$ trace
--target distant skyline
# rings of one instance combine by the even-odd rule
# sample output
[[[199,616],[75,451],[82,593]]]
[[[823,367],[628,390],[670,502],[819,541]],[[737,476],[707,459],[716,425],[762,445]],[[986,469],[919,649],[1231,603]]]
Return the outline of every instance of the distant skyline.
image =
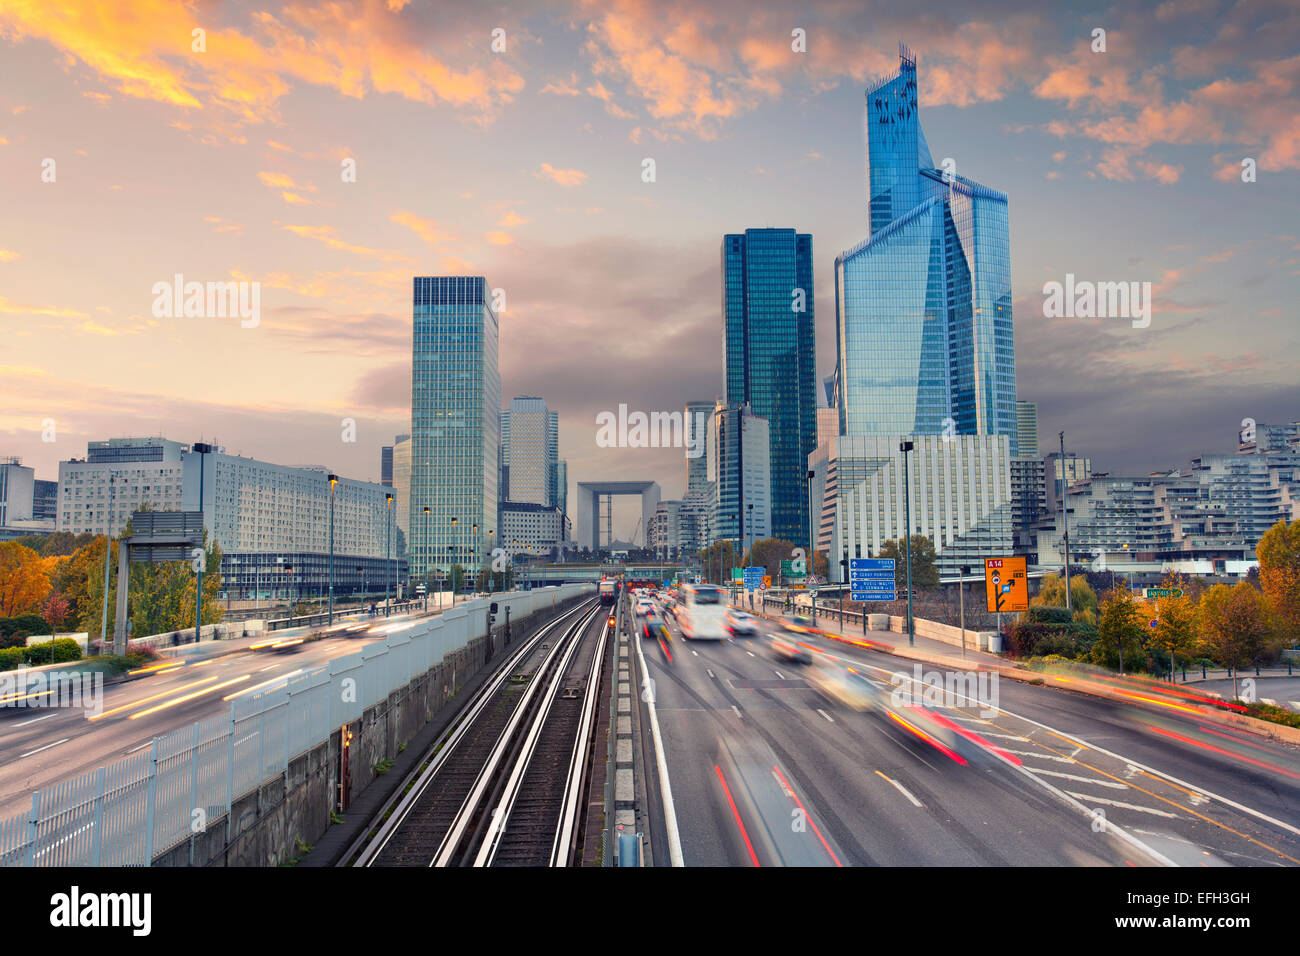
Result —
[[[0,455],[18,455],[45,480],[91,440],[140,435],[218,442],[233,452],[283,464],[324,463],[350,478],[379,480],[379,448],[410,429],[412,276],[485,274],[509,299],[500,316],[501,393],[540,396],[556,411],[570,481],[650,479],[680,498],[688,473],[681,449],[601,449],[595,415],[619,407],[671,411],[724,394],[718,244],[724,234],[791,224],[813,236],[819,379],[835,368],[833,258],[866,235],[862,89],[895,66],[900,38],[917,53],[926,136],[935,160],[1008,193],[1018,398],[1038,404],[1042,452],[1054,449],[1058,430],[1101,471],[1142,474],[1232,447],[1239,423],[1297,420],[1300,161],[1300,14],[1293,3],[1197,1],[1047,10],[1027,1],[977,5],[741,2],[516,4],[485,10],[387,0],[253,7],[144,0],[128,5],[7,3],[0,11],[0,174],[7,185],[0,251]],[[1153,321],[1145,330],[1120,319],[1044,319],[1042,286],[1069,274],[1097,281],[1152,281]],[[179,274],[197,281],[260,281],[260,323],[243,328],[238,318],[155,318],[153,285]],[[618,510],[615,534],[626,538],[637,516]],[[1094,29],[1106,29],[1106,53],[1091,52]],[[1245,158],[1255,161],[1257,182],[1240,181]],[[806,52],[792,51],[792,30],[804,30]],[[496,28],[505,30],[506,50],[491,51]],[[643,182],[644,160],[655,160],[655,182]]]

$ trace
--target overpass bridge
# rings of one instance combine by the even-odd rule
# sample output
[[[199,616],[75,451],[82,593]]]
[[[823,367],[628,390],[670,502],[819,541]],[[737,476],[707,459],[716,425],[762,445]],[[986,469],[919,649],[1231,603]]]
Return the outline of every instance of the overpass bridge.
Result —
[[[584,563],[560,563],[516,566],[514,570],[515,580],[522,586],[530,587],[576,583],[597,582],[603,578],[624,577],[631,580],[670,580],[680,572],[686,572],[685,566],[678,562],[588,562]]]

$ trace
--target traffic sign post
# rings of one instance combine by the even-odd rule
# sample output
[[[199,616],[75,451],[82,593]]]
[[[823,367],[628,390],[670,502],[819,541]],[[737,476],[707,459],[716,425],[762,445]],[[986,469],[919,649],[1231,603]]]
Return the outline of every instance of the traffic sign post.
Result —
[[[850,599],[858,602],[875,601],[892,601],[897,599],[895,580],[895,559],[852,558],[849,563]]]
[[[751,566],[743,568],[743,582],[745,590],[755,590],[759,588],[763,581],[765,568],[762,566]]]
[[[987,612],[992,613],[1028,611],[1027,558],[1022,557],[987,558],[985,564]]]

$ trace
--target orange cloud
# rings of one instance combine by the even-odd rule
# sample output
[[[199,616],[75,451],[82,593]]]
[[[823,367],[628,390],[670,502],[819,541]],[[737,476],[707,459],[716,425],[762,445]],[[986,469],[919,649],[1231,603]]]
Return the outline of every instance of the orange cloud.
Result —
[[[540,171],[534,174],[538,179],[547,178],[563,186],[570,187],[581,185],[588,178],[588,174],[578,169],[559,169],[546,162],[541,164]]]
[[[323,243],[329,248],[354,254],[379,258],[395,262],[410,262],[414,260],[389,250],[376,249],[352,244],[336,237],[333,228],[329,226],[283,225],[281,228],[296,235]]]
[[[413,213],[405,211],[397,211],[390,216],[390,221],[406,227],[415,232],[421,239],[430,244],[452,241],[456,238],[454,233],[442,230],[433,220],[421,218]]]

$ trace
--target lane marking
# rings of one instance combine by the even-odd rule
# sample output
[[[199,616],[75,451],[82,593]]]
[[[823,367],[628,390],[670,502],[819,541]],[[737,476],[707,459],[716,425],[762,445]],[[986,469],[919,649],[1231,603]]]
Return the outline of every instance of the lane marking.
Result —
[[[1009,748],[1005,748],[1007,753],[1014,754],[1018,756],[1026,756],[1055,761],[1063,763],[1072,764],[1076,762],[1072,758],[1039,752],[1030,752],[1015,750]]]
[[[834,722],[833,718],[824,710],[818,707],[817,712],[822,716],[829,722]]]
[[[732,795],[719,766],[715,764],[715,771],[722,786],[727,799],[739,828],[752,863],[756,868],[761,865],[754,850],[747,831],[739,813]]]
[[[20,728],[52,717],[59,716],[55,713],[51,713],[40,717],[35,718],[12,725],[14,729]]]
[[[152,739],[128,751],[123,755],[129,755],[152,745]]]
[[[916,808],[923,808],[923,804],[918,800],[902,785],[897,781],[889,777],[877,769],[875,773],[890,783],[912,803]]]
[[[742,719],[743,719],[743,715],[737,706],[733,704],[732,708],[736,715]]]
[[[1128,785],[1119,782],[1098,780],[1077,775],[1037,768],[1027,768],[1032,773],[1046,775],[1058,778],[1108,787],[1114,789],[1128,789]]]
[[[1095,796],[1095,795],[1065,791],[1069,795],[1081,800],[1149,814],[1171,819],[1178,819],[1177,814],[1157,809]]]
[[[715,679],[715,676],[711,669],[706,668],[706,670],[710,679]]]
[[[773,669],[773,673],[780,679],[785,679],[783,674],[779,670]]]
[[[774,764],[773,769],[788,794],[795,802],[809,824],[811,824],[817,836],[837,867],[842,867],[843,865],[832,849],[815,822],[812,816],[807,810],[778,767]]]
[[[651,729],[660,784],[660,789],[669,846],[670,864],[675,867],[684,866],[681,844],[668,770],[665,758],[662,737],[658,721],[656,705],[653,699],[646,701],[650,717]],[[636,652],[641,671],[648,679],[649,675],[640,641],[636,641]]]
[[[49,749],[62,743],[66,742],[72,738],[63,738],[63,739],[28,752],[20,755],[19,759],[25,758]]]
[[[746,650],[746,652],[749,656],[753,657],[757,656],[751,651]]]
[[[697,650],[692,649],[692,653],[693,655],[698,657],[699,655]]]

